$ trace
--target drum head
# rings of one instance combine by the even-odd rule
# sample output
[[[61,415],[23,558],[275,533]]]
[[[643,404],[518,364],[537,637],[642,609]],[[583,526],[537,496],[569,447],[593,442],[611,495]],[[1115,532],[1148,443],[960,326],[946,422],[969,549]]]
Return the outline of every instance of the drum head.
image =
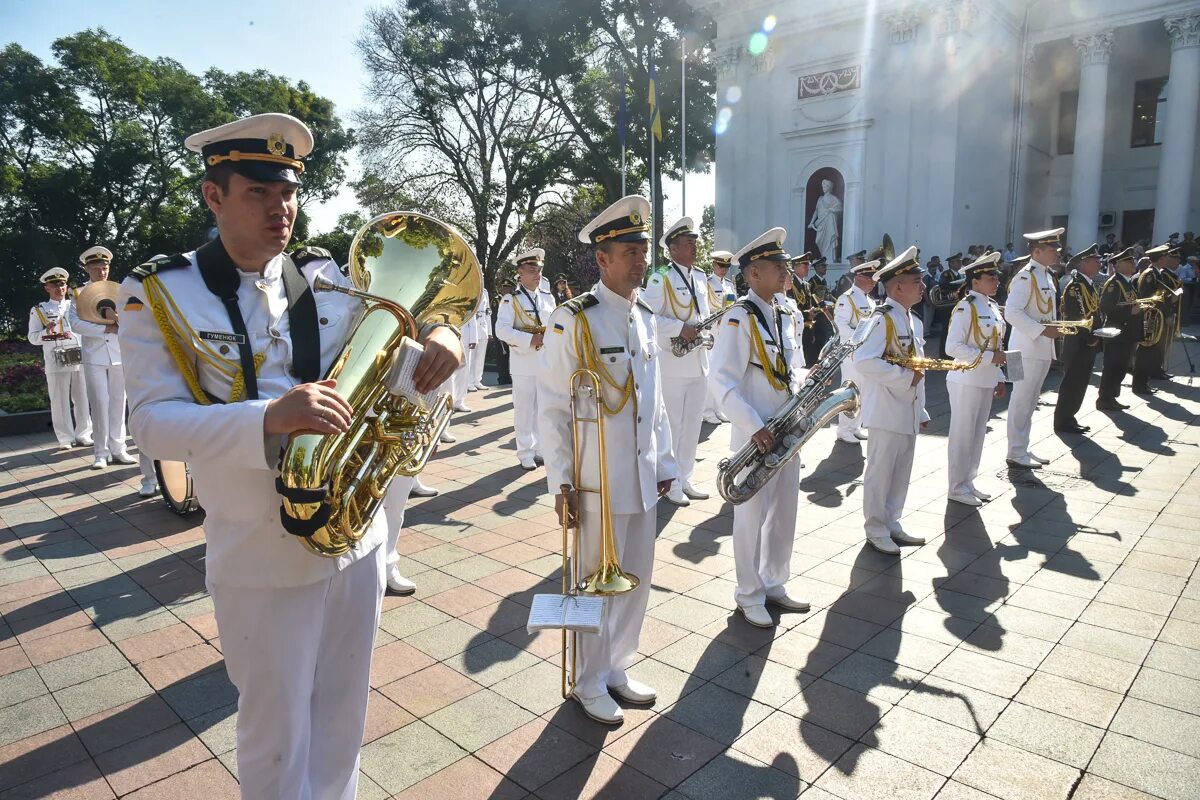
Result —
[[[193,492],[192,482],[187,466],[184,462],[167,461],[155,461],[154,466],[163,498],[170,509],[177,514],[186,515],[198,509],[198,503]]]

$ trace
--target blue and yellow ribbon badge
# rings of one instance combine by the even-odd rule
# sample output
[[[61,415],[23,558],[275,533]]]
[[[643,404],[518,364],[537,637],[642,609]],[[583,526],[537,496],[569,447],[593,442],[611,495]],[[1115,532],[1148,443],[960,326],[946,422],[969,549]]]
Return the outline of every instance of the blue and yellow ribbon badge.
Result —
[[[124,311],[138,311],[142,310],[144,306],[143,301],[130,295],[124,307]]]
[[[734,327],[736,328],[740,326],[740,320],[735,318],[731,318],[728,322],[728,326]]]
[[[564,331],[564,326],[560,323],[555,323],[553,327],[556,334],[562,334]]]

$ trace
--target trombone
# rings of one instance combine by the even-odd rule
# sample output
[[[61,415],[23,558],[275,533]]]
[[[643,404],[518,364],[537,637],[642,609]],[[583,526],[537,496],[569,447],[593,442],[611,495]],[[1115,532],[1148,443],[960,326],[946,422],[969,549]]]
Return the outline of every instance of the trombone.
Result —
[[[571,420],[573,447],[573,465],[572,476],[577,512],[572,516],[568,505],[562,513],[562,591],[567,598],[585,594],[603,597],[619,595],[632,591],[640,585],[638,576],[622,571],[618,558],[612,520],[606,456],[606,441],[601,377],[594,371],[582,367],[573,373],[571,379]],[[596,569],[586,577],[580,577],[580,540],[584,536],[582,498],[585,493],[597,494],[600,499],[599,529],[600,543],[600,558]],[[573,693],[576,683],[578,632],[562,627],[562,695],[565,700]],[[598,463],[598,479],[595,487],[584,487],[583,482],[583,428],[587,425],[595,425]],[[594,416],[580,410],[580,405],[594,405]],[[572,485],[563,485],[560,490],[568,497],[572,491]],[[573,528],[574,536],[568,537]]]

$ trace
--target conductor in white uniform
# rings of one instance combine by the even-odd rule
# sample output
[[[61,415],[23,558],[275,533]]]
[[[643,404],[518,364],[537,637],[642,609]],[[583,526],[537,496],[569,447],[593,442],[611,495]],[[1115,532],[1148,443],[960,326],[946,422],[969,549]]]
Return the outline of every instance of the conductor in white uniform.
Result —
[[[876,282],[884,286],[886,294],[882,319],[854,354],[854,366],[862,382],[862,422],[870,430],[863,484],[863,497],[866,540],[872,547],[886,554],[899,555],[901,545],[921,545],[926,539],[906,533],[900,523],[909,486],[917,435],[929,420],[925,407],[924,373],[890,361],[924,355],[923,327],[911,310],[923,297],[922,273],[916,247],[910,247],[875,273]]]
[[[353,411],[331,381],[317,380],[341,352],[362,303],[339,293],[310,291],[316,276],[346,284],[334,260],[317,256],[301,263],[284,254],[296,217],[302,158],[312,150],[312,135],[302,122],[285,114],[260,114],[192,135],[185,144],[204,158],[203,198],[216,219],[219,236],[194,252],[153,261],[134,270],[118,294],[133,438],[158,457],[189,462],[198,498],[206,509],[207,575],[227,670],[238,691],[237,760],[243,798],[352,799],[355,795],[368,696],[370,664],[384,582],[384,515],[377,515],[356,548],[336,559],[311,554],[282,524],[276,482],[278,457],[290,433],[309,432],[332,435],[346,430]],[[425,352],[413,378],[419,392],[440,386],[462,360],[457,331],[432,325],[421,331]]]
[[[751,440],[763,454],[775,447],[775,437],[766,422],[798,388],[804,363],[797,331],[797,319],[782,298],[791,276],[783,243],[787,232],[779,226],[761,235],[736,254],[750,291],[722,320],[723,331],[714,347],[709,380],[720,407],[732,421],[731,447],[735,452]],[[734,506],[733,541],[737,584],[734,600],[748,623],[762,628],[775,625],[765,605],[770,604],[793,611],[808,611],[809,603],[791,597],[786,590],[795,534],[801,461],[792,457],[751,499]]]
[[[556,510],[581,521],[580,575],[591,574],[600,560],[600,500],[594,492],[578,493],[577,488],[596,488],[599,482],[598,444],[594,425],[581,426],[581,487],[573,486],[572,402],[585,417],[597,414],[596,402],[571,396],[571,378],[578,369],[590,369],[601,378],[602,394],[599,405],[605,431],[605,460],[612,528],[621,568],[641,578],[638,588],[606,599],[601,633],[579,635],[575,698],[588,716],[606,724],[620,724],[624,714],[612,695],[634,704],[650,704],[656,700],[656,690],[631,678],[626,671],[634,662],[652,581],[657,501],[679,474],[672,452],[671,434],[662,403],[662,381],[658,367],[665,356],[656,342],[655,316],[638,295],[647,268],[649,201],[639,196],[628,196],[610,206],[580,232],[579,240],[593,245],[601,279],[594,289],[559,306],[550,317],[540,381],[543,399],[540,418],[549,490],[556,495]]]
[[[673,485],[666,499],[676,505],[687,506],[691,499],[705,500],[710,496],[694,485],[692,479],[707,389],[708,351],[698,347],[683,356],[675,356],[671,350],[671,341],[675,336],[691,342],[698,334],[697,323],[709,315],[706,274],[695,266],[698,235],[690,217],[682,217],[665,230],[659,244],[670,253],[670,264],[666,269],[651,276],[643,294],[644,301],[654,310],[663,357],[660,367],[663,378],[663,395],[671,431],[675,457],[680,473],[678,482]]]
[[[875,287],[874,273],[882,264],[877,260],[865,262],[861,261],[850,268],[852,285],[837,298],[833,313],[835,327],[840,340],[844,342],[851,341],[857,326],[873,312],[876,304],[872,298]],[[837,440],[853,444],[868,438],[863,428],[861,415],[850,416],[842,412],[839,416],[837,427]],[[857,374],[852,360],[844,360],[841,365],[842,381],[857,381]]]
[[[1058,228],[1024,235],[1030,247],[1030,261],[1012,279],[1004,309],[1005,320],[1012,328],[1008,350],[1021,352],[1023,377],[1014,380],[1008,407],[1007,428],[1008,443],[1007,464],[1012,467],[1036,469],[1050,462],[1029,452],[1032,419],[1044,381],[1054,357],[1054,339],[1063,337],[1061,330],[1048,324],[1056,319],[1058,289],[1051,268],[1059,264],[1061,236],[1066,229]]]

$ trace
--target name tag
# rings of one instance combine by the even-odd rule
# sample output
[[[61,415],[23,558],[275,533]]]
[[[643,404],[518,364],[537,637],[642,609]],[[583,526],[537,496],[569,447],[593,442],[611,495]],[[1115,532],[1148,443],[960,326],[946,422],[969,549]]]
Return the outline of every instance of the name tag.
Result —
[[[611,347],[602,347],[599,352],[603,355],[623,353],[625,350],[624,346],[613,346]]]
[[[235,333],[204,331],[196,331],[199,338],[204,340],[222,342],[240,345],[245,344],[246,340],[243,335]]]

